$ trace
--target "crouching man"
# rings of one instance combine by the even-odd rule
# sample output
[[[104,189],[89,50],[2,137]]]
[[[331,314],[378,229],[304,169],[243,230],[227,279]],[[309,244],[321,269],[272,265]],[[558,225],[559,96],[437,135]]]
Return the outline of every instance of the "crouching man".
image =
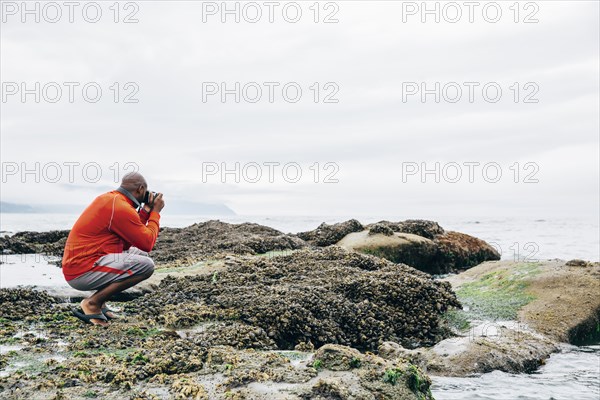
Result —
[[[154,272],[154,261],[147,256],[154,246],[159,233],[160,213],[164,206],[162,193],[148,192],[146,181],[140,173],[130,173],[125,175],[119,188],[96,197],[76,221],[67,239],[62,260],[63,273],[69,285],[78,290],[96,292],[80,303],[80,309],[74,309],[73,314],[85,322],[104,326],[108,326],[108,320],[117,317],[104,303],[113,295],[123,291],[149,278]]]

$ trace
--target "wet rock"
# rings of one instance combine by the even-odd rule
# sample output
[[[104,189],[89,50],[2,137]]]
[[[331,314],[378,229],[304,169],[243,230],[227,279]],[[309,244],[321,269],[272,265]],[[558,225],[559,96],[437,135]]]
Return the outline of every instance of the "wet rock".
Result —
[[[197,371],[202,368],[206,357],[206,349],[196,345],[188,340],[178,339],[164,341],[158,338],[149,338],[138,341],[144,346],[138,347],[126,347],[126,356],[121,356],[117,354],[98,354],[82,352],[82,354],[88,354],[72,360],[68,360],[66,364],[67,369],[61,370],[56,379],[72,378],[79,375],[78,371],[91,371],[86,377],[88,382],[101,381],[123,387],[131,387],[136,381],[148,379],[159,374],[166,374],[170,375]]]
[[[191,379],[187,378],[181,378],[174,381],[171,387],[172,388],[172,392],[176,393],[175,398],[179,399],[209,400],[208,395],[203,385],[195,383]]]
[[[404,263],[425,272],[433,274],[444,274],[466,269],[485,261],[500,259],[500,254],[491,246],[484,241],[466,234],[450,231],[445,233],[437,223],[429,221],[407,221],[399,223],[390,223],[385,220],[371,226],[369,231],[354,232],[347,235],[337,243],[337,245],[363,253],[370,254],[398,263]],[[417,232],[425,236],[409,233],[403,231]]]
[[[27,254],[36,253],[36,247],[20,240],[9,237],[0,237],[0,249],[3,254]]]
[[[465,234],[454,232],[446,232],[436,222],[424,220],[409,220],[397,222],[382,221],[364,226],[355,219],[331,225],[323,223],[315,230],[293,234],[285,234],[273,228],[253,223],[231,224],[215,220],[199,223],[183,228],[162,228],[155,247],[150,255],[160,267],[183,266],[212,258],[222,258],[232,254],[243,255],[254,255],[271,251],[300,249],[309,245],[323,247],[338,243],[346,237],[354,233],[368,232],[372,239],[391,238],[378,246],[370,242],[365,244],[365,251],[398,263],[404,263],[429,273],[440,274],[468,268],[483,261],[500,259],[497,251],[483,241]],[[12,236],[0,237],[0,251],[7,253],[42,253],[61,257],[69,230],[45,232],[21,232]],[[398,236],[404,240],[399,244]]]
[[[393,232],[390,236],[380,233],[374,234],[370,231],[364,231],[351,233],[338,242],[336,245],[352,250],[367,254],[369,254],[389,260],[395,263],[401,263],[406,264],[423,271],[430,273],[438,273],[436,261],[438,249],[434,242],[426,238],[412,234]]]
[[[317,365],[319,369],[326,369],[329,373],[317,381],[312,387],[310,392],[302,396],[303,399],[371,399],[375,398],[405,400],[415,399],[433,400],[430,390],[431,381],[420,368],[403,360],[398,359],[393,361],[386,360],[373,354],[361,354],[352,349],[334,345],[328,345],[323,347],[314,355],[313,366]]]
[[[336,243],[349,233],[360,231],[364,229],[361,223],[357,219],[352,219],[347,221],[330,225],[323,223],[314,230],[310,231],[297,233],[297,236],[313,245],[322,247],[331,245]]]
[[[273,228],[253,223],[230,224],[216,220],[211,220],[182,228],[162,228],[155,247],[151,254],[155,262],[162,264],[192,263],[199,260],[207,259],[214,256],[228,253],[253,255],[275,250],[293,250],[307,246],[304,241],[293,235],[285,234]]]
[[[400,344],[392,342],[383,342],[378,349],[378,355],[385,359],[392,360],[399,358],[408,361],[412,364],[426,370],[429,362],[429,358],[423,350],[417,349],[407,349],[401,346]]]
[[[227,321],[211,324],[201,331],[189,336],[194,342],[203,347],[211,347],[224,345],[233,347],[239,349],[256,349],[269,350],[277,348],[274,342],[262,328],[236,322]]]
[[[435,238],[434,241],[439,250],[437,264],[442,273],[453,271],[468,269],[485,261],[500,260],[500,253],[492,246],[482,240],[466,234],[457,232],[450,231]]]
[[[318,349],[314,356],[315,360],[319,360],[319,368],[324,368],[335,371],[347,371],[361,366],[362,360],[362,354],[355,349],[349,347],[331,344],[327,344]]]
[[[294,235],[286,234],[269,227],[253,223],[230,224],[216,220],[211,220],[182,228],[168,228],[162,227],[155,247],[150,255],[156,263],[163,267],[173,265],[187,265],[213,257],[220,257],[229,254],[247,254],[252,255],[277,250],[292,250],[301,248],[307,245],[303,240]],[[62,257],[69,230],[44,232],[19,232],[12,236],[0,237],[0,250],[6,254],[39,253]]]
[[[53,312],[58,306],[58,301],[44,292],[27,289],[16,288],[14,289],[0,289],[0,318],[12,320],[24,320],[31,317],[36,318],[40,315]]]
[[[308,341],[309,342],[301,342],[297,344],[294,348],[294,350],[302,352],[313,352],[314,350],[314,346],[312,342]]]
[[[69,230],[54,230],[52,231],[42,232],[28,231],[24,231],[18,232],[11,236],[12,238],[22,240],[29,243],[42,244],[52,244],[60,240],[68,238]]]
[[[600,338],[597,327],[600,322],[600,265],[595,263],[587,268],[569,266],[560,259],[532,263],[504,261],[483,263],[459,274],[444,278],[453,285],[459,298],[469,309],[451,312],[467,319],[468,323],[456,337],[446,339],[429,349],[419,349],[434,354],[428,361],[428,372],[437,374],[457,376],[501,370],[510,373],[532,372],[542,365],[549,356],[560,349],[559,341],[574,344],[596,343]]]
[[[423,355],[429,352],[430,357],[427,362],[427,371],[432,374],[450,376],[465,376],[498,370],[508,373],[531,373],[541,366],[552,353],[558,351],[558,346],[553,342],[530,331],[524,330],[510,329],[498,324],[485,323],[475,329],[466,336],[448,339],[439,343],[436,347],[423,351]]]
[[[310,399],[322,400],[329,399],[349,399],[358,397],[359,398],[366,398],[367,392],[363,389],[356,385],[353,387],[344,380],[339,378],[322,378],[313,386],[311,392],[304,399]]]
[[[382,344],[379,349],[379,355],[388,360],[405,360],[431,374],[447,376],[468,376],[474,374],[486,373],[497,370],[509,373],[531,373],[541,366],[552,353],[558,350],[558,346],[546,338],[516,324],[505,325],[488,322],[480,325],[462,335],[444,340],[433,347],[410,350],[403,348],[400,344],[387,342]]]
[[[399,230],[397,231],[404,233],[408,233],[418,235],[429,239],[433,239],[436,237],[445,233],[444,229],[436,222],[432,221],[424,220],[407,220],[398,224]]]
[[[386,359],[392,359],[400,357],[406,349],[403,348],[400,344],[392,342],[384,342],[379,346],[378,350],[378,354],[382,357]]]
[[[309,341],[318,346],[330,343],[337,343],[363,349],[375,349],[385,340],[399,341],[407,346],[430,345],[440,340],[444,334],[438,327],[439,317],[446,309],[459,306],[448,285],[412,268],[375,257],[348,251],[335,245],[323,248],[305,248],[290,255],[266,259],[248,258],[239,260],[220,273],[216,279],[208,275],[163,279],[158,290],[131,302],[125,309],[138,312],[157,322],[174,308],[194,322],[205,318],[194,315],[225,313],[249,325],[262,328],[280,349],[293,349],[297,344]]]
[[[590,265],[588,262],[580,259],[573,259],[568,261],[567,260],[566,265],[569,266],[582,267],[586,267]]]
[[[376,225],[381,225],[389,227],[393,232],[408,233],[424,237],[429,239],[433,239],[437,236],[445,233],[444,229],[436,222],[425,220],[406,220],[398,222],[380,221],[378,223],[366,225],[365,228],[370,229]]]
[[[18,232],[11,236],[4,236],[0,237],[0,251],[6,254],[21,254],[38,253],[56,256],[62,256],[66,240],[70,230],[59,230],[57,231],[40,232],[26,231]]]
[[[393,229],[388,226],[389,225],[381,224],[375,224],[370,227],[369,228],[369,235],[380,234],[382,234],[386,236],[392,236],[394,233]]]
[[[470,304],[470,312],[474,312],[477,307],[484,316],[495,318],[499,308],[503,311],[511,307],[516,309],[506,318],[506,313],[500,319],[515,319],[529,326],[552,340],[576,344],[600,340],[598,328],[600,321],[600,263],[593,263],[587,268],[566,265],[565,261],[557,260],[549,260],[532,263],[503,261],[483,263],[460,274],[447,278],[466,304]]]
[[[150,306],[144,313],[156,313],[154,319],[159,323],[170,328],[183,328],[190,327],[204,321],[219,320],[237,319],[238,315],[236,311],[232,309],[218,309],[194,302],[190,302],[186,301],[181,303],[170,303],[160,307]],[[126,309],[135,312],[135,303],[126,304]],[[166,282],[173,282],[173,278],[167,277]]]

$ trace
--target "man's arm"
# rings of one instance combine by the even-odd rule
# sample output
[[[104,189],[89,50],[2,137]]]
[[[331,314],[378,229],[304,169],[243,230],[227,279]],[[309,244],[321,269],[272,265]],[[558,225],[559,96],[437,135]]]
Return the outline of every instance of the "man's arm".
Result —
[[[150,215],[151,208],[145,205],[144,207],[140,209],[138,213],[141,221],[144,225],[146,225]],[[122,249],[127,250],[131,247],[131,243],[124,241],[124,245]]]
[[[151,209],[148,206],[144,205],[144,207],[140,208],[139,215],[141,221],[145,226],[150,216]]]
[[[109,227],[110,230],[120,236],[125,243],[136,247],[145,252],[150,252],[154,246],[159,232],[159,224],[160,216],[158,212],[152,211],[150,212],[146,223],[142,223],[141,217],[127,202],[116,202],[114,212]]]

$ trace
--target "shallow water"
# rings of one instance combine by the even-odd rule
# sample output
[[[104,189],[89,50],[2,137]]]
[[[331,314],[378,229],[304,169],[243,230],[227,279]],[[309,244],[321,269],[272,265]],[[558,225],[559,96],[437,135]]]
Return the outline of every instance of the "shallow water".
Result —
[[[552,355],[545,365],[533,374],[509,374],[498,371],[481,375],[476,377],[462,378],[432,377],[433,383],[432,392],[436,400],[513,400],[517,399],[530,400],[600,400],[600,344],[595,345],[578,347],[572,346],[565,347],[563,352]]]
[[[0,260],[3,262],[0,265],[0,288],[15,287],[21,285],[26,286],[49,287],[55,286],[62,287],[69,287],[66,283],[61,268],[52,263],[59,258],[38,254],[21,254],[17,255],[1,255]]]
[[[79,291],[69,286],[64,277],[61,268],[53,263],[58,258],[37,254],[21,254],[17,255],[4,255],[0,256],[2,263],[0,266],[0,288],[33,287],[48,292],[50,295],[59,297],[70,303],[70,298],[77,299],[87,295],[92,292]]]

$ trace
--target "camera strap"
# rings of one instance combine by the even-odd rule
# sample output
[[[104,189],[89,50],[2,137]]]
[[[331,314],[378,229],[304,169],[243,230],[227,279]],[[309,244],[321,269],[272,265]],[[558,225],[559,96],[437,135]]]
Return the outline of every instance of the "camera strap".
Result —
[[[123,194],[128,198],[134,202],[134,206],[136,209],[137,211],[141,206],[141,205],[137,199],[128,191],[125,189],[121,187],[118,187],[116,190]]]

